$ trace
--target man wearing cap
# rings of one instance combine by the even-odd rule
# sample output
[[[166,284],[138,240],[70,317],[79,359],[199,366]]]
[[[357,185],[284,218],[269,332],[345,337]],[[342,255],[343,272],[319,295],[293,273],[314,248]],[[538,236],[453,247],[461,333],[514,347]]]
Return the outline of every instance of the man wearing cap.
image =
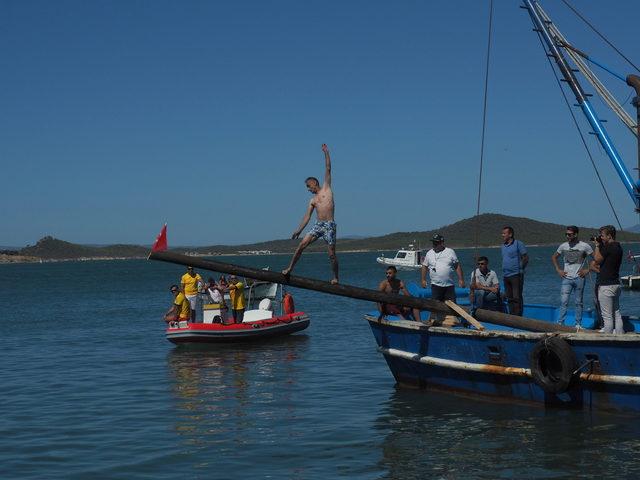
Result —
[[[195,318],[195,310],[198,291],[204,284],[202,277],[194,271],[193,266],[188,266],[187,271],[181,278],[181,289],[190,304],[191,312],[191,318]]]
[[[436,233],[432,238],[433,248],[428,251],[422,263],[421,272],[421,282],[423,289],[427,286],[426,275],[428,269],[431,282],[432,299],[441,301],[448,300],[456,301],[455,288],[452,278],[454,271],[457,275],[458,279],[458,284],[462,289],[465,285],[462,269],[454,250],[445,246],[443,236]]]
[[[165,321],[169,322],[182,321],[189,321],[190,317],[190,305],[184,294],[180,290],[177,285],[171,285],[170,290],[174,297],[174,301],[171,307],[165,315]]]

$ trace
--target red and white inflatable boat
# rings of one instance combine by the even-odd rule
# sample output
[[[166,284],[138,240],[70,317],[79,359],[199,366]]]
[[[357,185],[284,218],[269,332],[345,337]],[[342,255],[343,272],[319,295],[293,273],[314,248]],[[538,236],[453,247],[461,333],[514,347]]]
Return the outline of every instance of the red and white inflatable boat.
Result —
[[[286,335],[306,329],[311,321],[304,312],[296,312],[266,319],[253,321],[246,321],[240,324],[204,323],[193,323],[181,322],[170,325],[166,332],[166,338],[174,344],[207,343],[215,343],[241,341],[251,341],[260,340],[277,336]]]
[[[218,343],[244,341],[252,341],[286,335],[306,329],[309,325],[311,319],[303,312],[288,313],[295,309],[291,295],[283,295],[282,286],[276,283],[264,282],[253,282],[245,289],[247,305],[242,323],[231,323],[227,309],[221,309],[221,304],[213,304],[207,294],[199,294],[198,303],[196,307],[196,317],[194,322],[171,322],[166,331],[166,339],[175,344],[189,344]]]

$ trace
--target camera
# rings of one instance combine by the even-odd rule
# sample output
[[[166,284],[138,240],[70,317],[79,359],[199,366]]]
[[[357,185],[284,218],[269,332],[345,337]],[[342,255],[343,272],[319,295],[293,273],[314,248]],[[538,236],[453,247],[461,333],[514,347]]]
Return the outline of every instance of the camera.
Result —
[[[594,242],[595,241],[599,243],[602,243],[602,240],[599,234],[595,234],[590,237],[590,241]]]

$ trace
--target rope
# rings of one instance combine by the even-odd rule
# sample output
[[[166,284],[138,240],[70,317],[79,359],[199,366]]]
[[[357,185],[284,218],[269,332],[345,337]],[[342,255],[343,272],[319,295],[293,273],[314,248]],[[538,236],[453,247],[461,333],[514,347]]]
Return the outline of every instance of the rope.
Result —
[[[623,58],[637,71],[640,72],[640,69],[627,57],[617,48],[602,34],[597,30],[593,24],[592,24],[583,16],[566,0],[562,0],[565,5],[570,9],[601,38],[611,47]]]
[[[488,34],[484,89],[483,114],[480,155],[480,161],[478,183],[478,190],[475,223],[475,256],[476,262],[478,257],[479,229],[479,218],[481,201],[482,183],[483,170],[484,150],[486,125],[488,90],[489,74],[492,32],[493,6],[493,0],[490,0],[489,5],[489,17]]]
[[[593,158],[587,143],[574,113],[568,100],[557,73],[552,63],[549,55],[547,55],[547,59],[563,97],[577,130],[600,184],[621,232],[623,229],[616,211]],[[538,32],[538,38],[545,53],[547,52],[540,34]]]

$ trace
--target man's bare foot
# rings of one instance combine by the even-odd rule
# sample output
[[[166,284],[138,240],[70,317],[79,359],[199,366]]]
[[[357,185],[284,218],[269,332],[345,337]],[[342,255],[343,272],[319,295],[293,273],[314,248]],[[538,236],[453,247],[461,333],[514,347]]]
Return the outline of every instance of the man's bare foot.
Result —
[[[334,285],[339,283],[337,278],[334,278],[329,282]]]
[[[283,270],[282,271],[281,273],[286,277],[288,277],[289,276],[291,272],[291,268],[287,268]]]

